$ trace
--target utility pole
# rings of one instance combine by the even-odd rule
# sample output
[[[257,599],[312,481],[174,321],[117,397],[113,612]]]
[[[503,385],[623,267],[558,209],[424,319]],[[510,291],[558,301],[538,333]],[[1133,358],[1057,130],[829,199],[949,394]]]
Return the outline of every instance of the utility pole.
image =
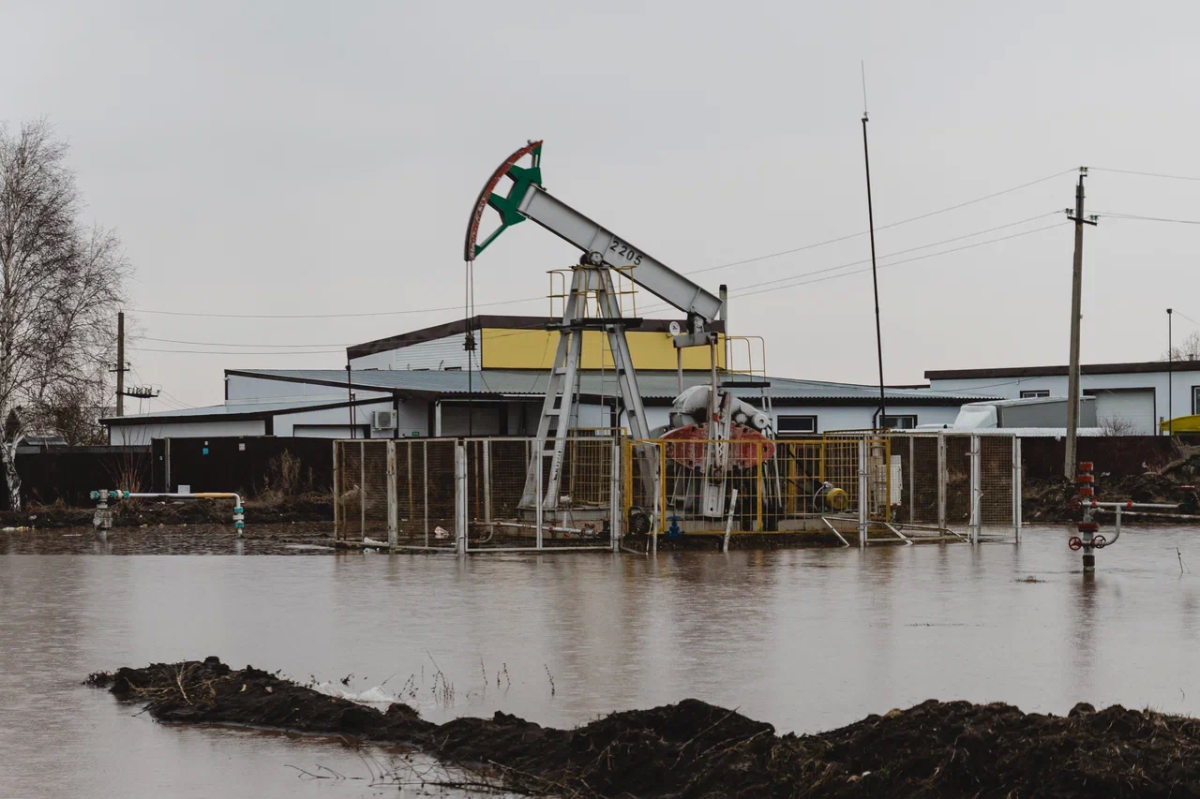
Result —
[[[1096,225],[1097,216],[1084,217],[1084,179],[1087,174],[1087,167],[1080,167],[1076,193],[1076,204],[1074,209],[1066,209],[1068,216],[1075,224],[1070,330],[1070,355],[1068,388],[1067,421],[1064,474],[1067,479],[1074,480],[1077,468],[1077,434],[1080,397],[1080,333],[1083,262],[1083,228],[1085,224]]]
[[[116,417],[124,417],[124,377],[127,370],[124,350],[125,338],[124,314],[122,310],[118,315],[117,346],[116,391]]]
[[[886,409],[882,349],[879,297],[876,262],[876,250],[874,233],[873,214],[869,161],[868,134],[867,135],[868,115],[865,108],[862,123],[867,192],[873,286],[874,294],[879,382],[879,413],[877,425],[880,430],[886,427]],[[864,72],[864,107],[865,103],[865,70]]]

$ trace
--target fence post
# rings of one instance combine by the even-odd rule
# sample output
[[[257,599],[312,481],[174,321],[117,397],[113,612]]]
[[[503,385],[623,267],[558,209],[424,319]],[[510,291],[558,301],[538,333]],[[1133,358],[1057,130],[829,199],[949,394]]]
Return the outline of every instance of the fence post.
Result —
[[[365,478],[365,465],[366,461],[365,452],[365,440],[359,441],[360,451],[360,480],[359,484],[360,514],[360,533],[365,540],[367,530],[366,526],[365,511],[367,504],[367,484]]]
[[[621,441],[618,433],[614,431],[613,436],[610,499],[610,533],[612,550],[614,554],[619,553],[622,533],[622,516],[621,509],[623,505],[621,498],[622,472],[621,465]]]
[[[333,470],[333,507],[335,538],[339,540],[343,537],[343,521],[340,517],[341,497],[341,469],[342,465],[339,457],[340,451],[340,442],[336,440],[332,442]]]
[[[398,507],[396,478],[397,480],[395,441],[390,439],[386,443],[387,466],[386,471],[388,541],[389,548],[394,549],[398,544]]]
[[[481,443],[482,449],[482,465],[483,475],[482,479],[484,491],[484,517],[489,533],[494,533],[494,527],[492,524],[492,497],[490,461],[490,439],[483,439]]]
[[[909,463],[907,483],[909,487],[908,495],[909,497],[909,524],[915,524],[915,477],[916,473],[915,464],[915,435],[910,434],[908,437],[909,441]],[[900,479],[904,480],[904,475],[902,474]]]
[[[535,500],[536,548],[540,550],[543,546],[543,527],[544,523],[543,494],[543,463],[544,455],[540,447],[534,447],[535,469]]]
[[[425,547],[429,547],[429,486],[428,463],[428,440],[423,440],[422,482],[423,484],[424,542]]]
[[[972,544],[979,543],[982,523],[981,514],[981,497],[982,491],[981,446],[980,437],[976,434],[972,434],[970,438],[970,508],[969,537]]]
[[[462,441],[455,441],[455,538],[456,542],[455,549],[457,555],[465,556],[467,549],[467,506],[468,498],[466,449]]]
[[[944,532],[947,528],[946,517],[946,441],[944,432],[939,432],[937,436],[937,475],[936,479],[937,489],[937,522],[939,530]]]
[[[868,540],[868,524],[869,516],[868,509],[869,475],[867,467],[867,442],[865,437],[858,440],[858,528],[859,546],[865,548]]]
[[[756,449],[757,473],[757,491],[756,514],[756,522],[755,526],[756,532],[764,532],[763,518],[764,470],[764,450],[765,444],[761,441],[755,443]]]
[[[1013,475],[1012,486],[1013,512],[1012,516],[1014,526],[1015,542],[1020,543],[1023,507],[1023,474],[1021,438],[1014,434],[1012,444]]]

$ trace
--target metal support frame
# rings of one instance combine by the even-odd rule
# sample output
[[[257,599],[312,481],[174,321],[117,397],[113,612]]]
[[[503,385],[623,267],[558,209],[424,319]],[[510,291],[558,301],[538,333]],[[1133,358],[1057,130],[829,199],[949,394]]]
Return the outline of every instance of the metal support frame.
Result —
[[[536,503],[545,511],[556,512],[558,508],[563,462],[573,414],[577,405],[583,340],[587,326],[587,297],[593,294],[605,323],[600,324],[608,338],[620,395],[628,418],[631,436],[636,439],[646,438],[649,428],[624,327],[620,322],[621,308],[609,266],[580,265],[573,269],[572,286],[566,299],[555,360],[550,372],[535,442],[519,507],[528,511]],[[551,456],[550,470],[544,489],[540,481],[535,482],[535,465],[544,456]],[[653,491],[653,468],[641,470],[648,489]],[[553,447],[548,443],[553,433]]]

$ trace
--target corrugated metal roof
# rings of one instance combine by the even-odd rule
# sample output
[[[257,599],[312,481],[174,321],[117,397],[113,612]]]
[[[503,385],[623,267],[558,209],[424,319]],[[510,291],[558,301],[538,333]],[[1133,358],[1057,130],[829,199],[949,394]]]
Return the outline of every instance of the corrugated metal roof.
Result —
[[[100,420],[105,423],[120,423],[124,420],[152,420],[160,418],[167,420],[176,420],[189,417],[201,418],[250,416],[256,414],[302,411],[306,409],[323,408],[337,405],[338,401],[326,396],[303,400],[264,402],[246,402],[159,411],[139,414],[130,414],[120,417],[108,417]],[[384,402],[391,401],[385,398]]]
[[[435,395],[468,394],[468,382],[473,393],[500,395],[541,395],[545,391],[548,375],[547,371],[487,370],[468,373],[464,371],[406,370],[359,370],[352,373],[354,387]],[[879,398],[876,386],[769,377],[769,391],[772,398],[814,399],[874,401]],[[344,370],[237,369],[227,373],[293,381],[345,385],[347,377]],[[943,401],[948,404],[997,398],[991,396],[961,392],[950,394],[910,388],[887,388],[884,395],[889,402],[913,401],[918,402]],[[670,400],[678,394],[676,372],[642,370],[638,372],[638,384],[644,398]],[[614,372],[587,371],[581,375],[581,392],[590,395],[613,395],[618,392]],[[709,372],[684,372],[684,387],[709,383],[711,378]],[[751,399],[759,397],[762,390],[752,387],[734,388],[735,395]]]

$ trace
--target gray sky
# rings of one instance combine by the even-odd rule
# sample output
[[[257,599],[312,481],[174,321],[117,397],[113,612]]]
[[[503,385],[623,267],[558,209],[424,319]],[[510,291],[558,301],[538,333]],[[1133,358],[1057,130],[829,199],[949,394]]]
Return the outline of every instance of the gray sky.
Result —
[[[355,319],[216,319],[131,313],[146,338],[265,345],[346,345],[456,318],[463,294],[462,236],[472,202],[495,165],[529,138],[544,138],[543,174],[549,190],[680,271],[693,271],[866,230],[859,59],[866,60],[876,220],[882,226],[1088,164],[1088,209],[1200,221],[1200,182],[1132,176],[1095,167],[1200,176],[1195,136],[1200,109],[1192,100],[1200,69],[1194,46],[1200,7],[1194,3],[872,3],[546,2],[542,3],[60,2],[5,2],[7,38],[0,52],[0,94],[8,123],[46,115],[69,143],[91,218],[119,230],[137,274],[131,308],[183,312],[297,314],[425,311]],[[1060,212],[1073,202],[1073,173],[877,234],[878,251],[892,253],[1046,215],[1018,225],[880,261],[902,260],[1058,224],[1056,228],[880,270],[886,374],[889,383],[918,382],[926,369],[1066,362],[1072,231]],[[697,276],[707,287],[730,284],[733,333],[765,335],[770,372],[793,377],[871,382],[876,371],[870,272],[735,298],[740,288],[868,258],[868,239],[858,238]],[[1104,218],[1087,232],[1083,353],[1085,361],[1152,359],[1166,351],[1166,305],[1200,321],[1196,268],[1200,226]],[[163,385],[166,404],[220,402],[223,367],[340,367],[345,355],[207,355],[151,353],[147,349],[228,349],[142,340],[130,354],[137,383]],[[568,266],[578,253],[532,223],[511,229],[476,262],[477,303],[545,296],[548,269]],[[543,300],[484,309],[496,313],[547,313]],[[1177,316],[1178,337],[1197,328]]]

